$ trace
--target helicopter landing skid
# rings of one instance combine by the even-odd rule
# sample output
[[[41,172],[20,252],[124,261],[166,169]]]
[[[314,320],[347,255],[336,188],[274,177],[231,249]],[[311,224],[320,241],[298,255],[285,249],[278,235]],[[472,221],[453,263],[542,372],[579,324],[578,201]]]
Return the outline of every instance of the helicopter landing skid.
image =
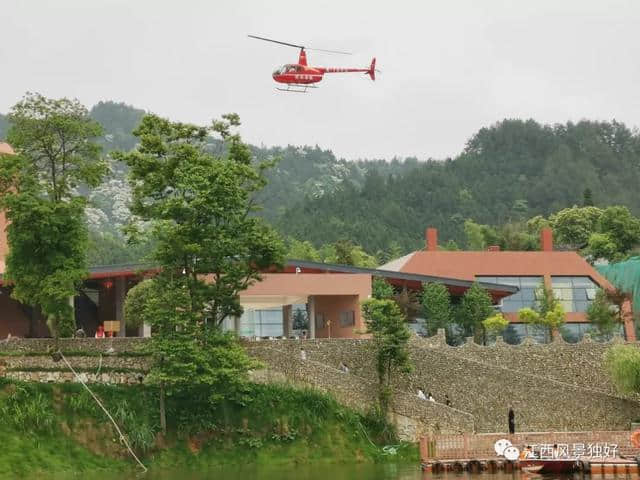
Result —
[[[319,87],[315,85],[303,84],[289,84],[288,83],[287,88],[284,88],[276,87],[277,90],[285,92],[298,93],[306,93],[308,88],[312,88],[314,89],[319,88]]]

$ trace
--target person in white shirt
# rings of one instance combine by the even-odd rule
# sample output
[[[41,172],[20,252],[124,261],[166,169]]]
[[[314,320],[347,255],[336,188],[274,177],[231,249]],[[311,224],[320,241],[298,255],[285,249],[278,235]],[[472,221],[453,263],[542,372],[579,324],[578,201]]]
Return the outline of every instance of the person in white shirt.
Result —
[[[427,400],[427,398],[424,393],[421,389],[418,389],[418,393],[417,396],[422,400]]]
[[[434,398],[429,391],[428,395],[428,399],[430,402],[434,402],[435,404],[435,400]]]
[[[306,355],[306,351],[303,349],[301,349],[300,352],[300,356],[302,361],[306,360],[307,356]]]

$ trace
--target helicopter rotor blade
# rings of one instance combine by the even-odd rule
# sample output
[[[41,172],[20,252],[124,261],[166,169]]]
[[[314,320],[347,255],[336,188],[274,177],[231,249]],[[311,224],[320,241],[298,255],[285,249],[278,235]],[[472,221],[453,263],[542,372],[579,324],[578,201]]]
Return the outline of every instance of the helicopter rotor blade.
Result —
[[[348,55],[352,55],[352,53],[350,52],[339,51],[322,49],[314,48],[306,48],[306,50],[309,50],[322,52],[336,54]]]
[[[351,55],[351,53],[349,52],[331,50],[315,48],[308,48],[304,46],[293,44],[290,43],[253,35],[247,35],[248,37],[256,39],[261,40],[292,47],[299,48],[305,50],[310,50],[328,53],[336,54]]]
[[[256,39],[270,42],[279,44],[293,47],[303,49],[305,49],[305,47],[300,45],[297,45],[272,39],[252,35],[248,35],[248,37]]]

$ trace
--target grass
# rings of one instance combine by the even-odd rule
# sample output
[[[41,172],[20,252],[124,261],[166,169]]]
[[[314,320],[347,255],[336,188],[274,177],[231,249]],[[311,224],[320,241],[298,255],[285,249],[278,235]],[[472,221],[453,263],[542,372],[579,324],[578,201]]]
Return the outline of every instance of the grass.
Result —
[[[127,462],[107,458],[103,456],[93,454],[63,434],[24,433],[5,425],[0,425],[0,437],[2,448],[0,452],[0,478],[5,479],[21,478],[27,475],[34,476],[41,476],[55,473],[70,478],[74,473],[87,472],[105,472],[124,471],[131,468]]]
[[[128,436],[130,443],[152,470],[180,468],[196,470],[225,465],[244,465],[277,466],[324,463],[403,461],[418,461],[416,445],[402,444],[394,457],[385,455],[379,445],[387,443],[388,425],[375,416],[364,416],[341,405],[330,396],[311,390],[302,390],[280,386],[251,384],[243,395],[234,400],[213,405],[209,403],[210,392],[196,391],[184,396],[167,397],[167,414],[169,434],[159,443],[158,391],[154,388],[141,385],[123,387],[100,385],[92,387]],[[0,445],[0,474],[20,476],[41,471],[52,473],[71,471],[135,469],[133,463],[119,456],[122,451],[105,416],[82,386],[77,384],[41,384],[0,381]]]

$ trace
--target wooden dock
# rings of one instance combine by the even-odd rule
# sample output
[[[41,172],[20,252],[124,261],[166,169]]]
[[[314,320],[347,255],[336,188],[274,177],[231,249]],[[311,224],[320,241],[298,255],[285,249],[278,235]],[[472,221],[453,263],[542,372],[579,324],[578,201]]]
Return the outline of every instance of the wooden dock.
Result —
[[[615,445],[615,453],[610,457],[577,455],[577,471],[595,478],[617,478],[622,477],[640,480],[640,449],[629,442],[631,432],[620,431],[610,432],[531,432],[512,435],[490,434],[428,435],[420,439],[420,453],[422,470],[426,473],[440,474],[449,472],[460,473],[464,472],[479,473],[513,472],[520,469],[519,461],[511,461],[495,454],[494,444],[498,439],[507,438],[515,445],[565,444],[584,445],[585,443],[595,444]]]
[[[611,459],[586,459],[582,462],[583,466],[583,471],[590,474],[593,477],[610,477],[623,476],[636,477],[640,476],[640,467],[637,461],[635,460],[623,458],[613,458]]]
[[[507,460],[501,457],[492,458],[466,459],[426,460],[421,461],[422,470],[427,473],[439,474],[451,472],[456,473],[494,473],[501,472],[510,473],[519,470],[519,462]],[[598,459],[586,459],[578,461],[578,471],[589,474],[593,477],[611,478],[616,477],[623,477],[640,478],[640,466],[636,460],[624,458]]]

